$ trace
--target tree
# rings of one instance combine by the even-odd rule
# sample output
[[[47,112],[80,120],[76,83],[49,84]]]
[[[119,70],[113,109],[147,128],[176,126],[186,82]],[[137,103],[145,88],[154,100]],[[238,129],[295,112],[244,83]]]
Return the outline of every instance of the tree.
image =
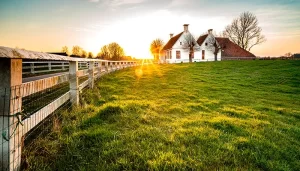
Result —
[[[134,59],[130,56],[124,56],[120,59],[123,60],[131,60]]]
[[[125,53],[123,49],[118,43],[114,42],[108,45],[104,45],[101,49],[97,56],[97,57],[101,59],[116,60],[121,60],[125,55]]]
[[[287,53],[283,56],[288,57],[292,57],[293,54],[290,52]]]
[[[68,54],[69,54],[69,51],[67,46],[63,46],[61,52]]]
[[[103,59],[110,59],[111,58],[109,53],[108,46],[106,45],[104,45],[101,49],[97,56],[98,58]]]
[[[184,35],[183,34],[183,39],[181,41],[183,49],[184,49],[189,52],[189,61],[191,64],[193,56],[195,51],[201,50],[200,49],[200,48],[197,44],[196,40],[194,38],[191,33],[187,32],[188,33],[183,33]]]
[[[208,37],[207,35],[206,42],[207,44],[206,49],[210,51],[214,54],[215,58],[215,61],[217,61],[217,55],[219,51],[222,48],[217,44],[216,39],[214,35],[214,32],[213,34],[211,28],[209,31]]]
[[[88,54],[88,58],[93,58],[94,56],[92,52],[89,52]]]
[[[87,56],[87,52],[86,51],[82,49],[81,53],[81,57],[86,58]]]
[[[73,46],[72,52],[72,56],[79,57],[83,56],[82,55],[82,48],[79,46]]]
[[[159,58],[161,49],[162,49],[164,44],[163,40],[162,40],[158,38],[154,40],[153,40],[150,46],[150,51],[154,57],[154,60],[158,60]]]
[[[223,33],[224,36],[229,38],[230,40],[238,45],[242,48],[249,51],[251,50],[251,48],[266,41],[265,36],[261,34],[262,30],[258,25],[258,21],[257,17],[253,14],[249,12],[243,12],[238,18],[234,19],[232,23],[226,27]]]
[[[118,43],[114,42],[112,43],[110,43],[107,48],[108,48],[109,53],[112,60],[120,60],[125,54],[123,49]]]

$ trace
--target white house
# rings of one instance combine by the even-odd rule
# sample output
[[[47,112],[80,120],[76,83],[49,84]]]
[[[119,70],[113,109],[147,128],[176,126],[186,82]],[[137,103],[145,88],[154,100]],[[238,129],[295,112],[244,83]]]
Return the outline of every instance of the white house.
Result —
[[[184,31],[175,36],[172,34],[170,34],[170,39],[161,51],[160,56],[160,62],[167,63],[179,63],[192,61],[193,62],[218,61],[232,59],[253,59],[256,57],[249,52],[241,48],[237,45],[232,42],[227,38],[221,38],[215,37],[212,33],[212,29],[209,29],[207,34],[200,36],[197,41],[195,39],[189,31],[188,24],[184,24]]]

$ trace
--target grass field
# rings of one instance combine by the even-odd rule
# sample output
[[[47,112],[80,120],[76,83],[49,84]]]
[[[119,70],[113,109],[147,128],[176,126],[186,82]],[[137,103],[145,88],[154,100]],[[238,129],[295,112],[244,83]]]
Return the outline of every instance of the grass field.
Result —
[[[102,77],[94,90],[87,90],[82,96],[83,100],[82,107],[75,109],[70,113],[65,112],[61,128],[44,139],[38,139],[32,146],[27,149],[29,165],[29,169],[40,170],[218,170],[300,170],[300,61],[226,61],[220,62],[167,65],[151,65],[119,71]],[[32,153],[30,148],[40,148]]]

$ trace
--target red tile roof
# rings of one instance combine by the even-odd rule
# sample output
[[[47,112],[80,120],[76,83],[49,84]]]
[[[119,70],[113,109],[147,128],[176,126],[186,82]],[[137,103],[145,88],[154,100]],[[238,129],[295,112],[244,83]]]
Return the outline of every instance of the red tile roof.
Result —
[[[222,54],[221,52],[222,57],[255,57],[255,55],[244,49],[239,46],[231,41],[227,38],[216,37],[216,39],[220,46],[222,50]]]
[[[205,40],[207,38],[208,34],[206,34],[201,36],[200,36],[197,41],[197,42],[200,47]]]
[[[172,48],[177,41],[181,36],[183,33],[182,31],[181,33],[180,33],[177,35],[171,38],[168,42],[163,48],[162,50],[167,50]]]

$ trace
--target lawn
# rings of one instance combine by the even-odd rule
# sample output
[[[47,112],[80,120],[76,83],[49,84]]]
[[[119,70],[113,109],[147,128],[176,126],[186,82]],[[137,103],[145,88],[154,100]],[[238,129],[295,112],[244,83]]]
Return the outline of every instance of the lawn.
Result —
[[[46,137],[37,139],[36,143],[26,149],[29,165],[28,169],[39,170],[300,170],[300,61],[224,61],[218,62],[165,65],[149,65],[141,67],[130,68],[104,76],[97,82],[95,90],[86,90],[82,95],[82,106],[70,112],[64,112],[60,130],[52,133]],[[38,146],[39,150],[32,150]]]

